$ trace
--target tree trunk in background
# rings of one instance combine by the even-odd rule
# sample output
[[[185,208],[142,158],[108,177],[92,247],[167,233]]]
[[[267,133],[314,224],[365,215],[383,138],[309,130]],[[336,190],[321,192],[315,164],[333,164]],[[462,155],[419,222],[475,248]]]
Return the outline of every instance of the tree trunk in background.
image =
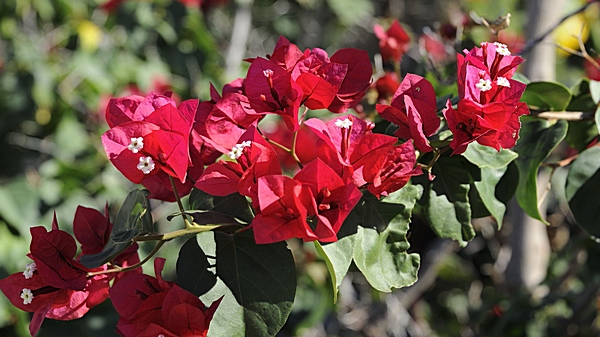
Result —
[[[524,55],[526,62],[524,63],[523,72],[527,77],[533,81],[551,81],[555,80],[556,72],[556,48],[551,34],[535,46],[528,55]],[[527,19],[529,20],[525,31],[525,37],[528,41],[537,37],[548,31],[563,15],[562,10],[566,2],[565,0],[527,0],[527,6],[528,14]]]
[[[508,240],[509,247],[502,247],[511,252],[509,261],[504,274],[508,286],[523,287],[532,290],[542,282],[546,276],[551,250],[546,227],[542,222],[529,218],[513,199],[509,208],[509,215],[512,221],[511,230]],[[523,55],[526,60],[523,71],[526,76],[533,81],[550,81],[555,80],[556,72],[556,48],[550,35],[534,47],[528,55]],[[527,4],[528,8],[528,25],[526,31],[526,39],[530,40],[540,36],[559,20],[562,15],[561,10],[564,6],[566,0],[529,0]],[[549,178],[548,174],[540,174],[538,178],[538,197],[542,196]],[[540,213],[544,216],[546,207],[544,202],[540,206]]]

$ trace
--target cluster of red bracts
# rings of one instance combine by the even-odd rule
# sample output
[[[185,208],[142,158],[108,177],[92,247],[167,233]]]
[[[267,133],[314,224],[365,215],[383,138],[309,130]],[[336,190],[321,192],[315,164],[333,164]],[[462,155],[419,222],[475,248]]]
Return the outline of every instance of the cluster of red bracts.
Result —
[[[45,318],[60,320],[72,320],[82,317],[93,307],[105,301],[109,296],[121,318],[117,326],[117,332],[124,337],[149,336],[206,336],[209,324],[220,300],[213,303],[209,309],[196,296],[172,283],[164,281],[160,275],[165,259],[155,259],[156,278],[141,274],[143,269],[135,267],[140,262],[137,243],[132,245],[107,264],[93,269],[86,268],[79,262],[82,256],[101,252],[108,241],[113,226],[108,217],[108,208],[105,212],[106,216],[94,209],[79,206],[76,212],[73,224],[74,235],[80,243],[81,254],[75,258],[77,247],[75,239],[68,233],[59,229],[55,216],[50,231],[41,226],[31,228],[32,240],[28,257],[34,261],[27,265],[24,271],[10,275],[0,281],[0,289],[13,305],[22,310],[34,313],[29,328],[32,337],[36,334]],[[119,266],[123,271],[110,270]],[[127,271],[127,267],[133,268]]]
[[[449,100],[443,113],[447,121],[449,129],[453,132],[454,138],[450,145],[456,154],[463,153],[471,142],[476,141],[482,145],[493,147],[497,150],[511,148],[516,144],[520,127],[519,117],[530,113],[526,103],[519,102],[526,87],[524,83],[511,79],[518,65],[524,61],[520,56],[512,56],[506,45],[497,42],[493,43],[483,42],[480,48],[476,47],[470,51],[465,50],[465,56],[457,54],[458,72],[458,89],[460,101],[456,110],[451,106]]]
[[[193,186],[217,197],[238,193],[251,199],[256,216],[251,224],[257,243],[270,243],[296,237],[308,241],[320,240],[326,242],[336,241],[340,226],[361,197],[360,188],[368,190],[378,197],[392,192],[405,185],[410,177],[421,172],[415,168],[416,159],[412,141],[399,145],[396,137],[372,133],[373,124],[351,115],[340,116],[326,123],[318,119],[303,120],[298,114],[302,105],[309,109],[326,109],[338,113],[356,105],[369,87],[372,72],[368,53],[354,49],[342,49],[329,58],[326,52],[317,48],[303,52],[284,38],[280,38],[271,57],[248,59],[251,63],[246,78],[234,81],[224,87],[221,94],[211,87],[211,101],[188,100],[177,106],[169,97],[152,94],[146,97],[132,96],[110,100],[106,118],[111,129],[102,136],[103,144],[111,162],[131,181],[142,184],[151,191],[150,197],[165,200],[173,200],[172,180],[181,196],[187,194]],[[284,123],[292,143],[274,145],[287,149],[295,158],[296,172],[293,177],[283,175],[280,159],[272,144],[260,130],[259,122],[268,114],[279,116]],[[226,160],[215,161],[220,155],[227,155]]]
[[[60,230],[55,215],[50,232],[41,226],[31,228],[32,239],[28,256],[34,261],[27,265],[24,272],[16,273],[0,280],[0,289],[13,305],[25,311],[34,313],[29,329],[32,335],[36,334],[45,318],[61,320],[70,320],[82,317],[91,308],[103,302],[109,295],[109,283],[113,280],[117,282],[132,273],[141,273],[141,269],[135,269],[127,273],[99,273],[108,270],[108,265],[93,269],[88,269],[79,262],[81,256],[101,252],[108,240],[112,227],[108,218],[96,210],[79,206],[75,215],[73,226],[75,236],[81,244],[81,255],[76,258],[77,246],[75,239],[65,231]],[[111,262],[113,266],[127,267],[140,262],[137,251],[138,245],[134,244]]]
[[[515,145],[520,127],[519,116],[529,113],[527,105],[519,101],[527,85],[512,79],[518,65],[523,62],[522,58],[510,55],[508,48],[504,44],[483,42],[480,47],[469,51],[465,50],[466,56],[458,55],[458,82],[459,100],[457,109],[453,108],[449,99],[443,114],[454,137],[450,144],[454,154],[463,153],[471,142],[476,141],[483,145],[492,147],[499,151],[502,148],[511,148]],[[435,133],[441,124],[436,112],[436,97],[432,85],[425,79],[417,75],[407,74],[394,94],[390,105],[377,104],[376,108],[380,116],[400,127],[394,134],[400,138],[413,140],[416,148],[422,152],[429,152],[433,150],[427,138]],[[383,87],[388,79],[379,84]]]

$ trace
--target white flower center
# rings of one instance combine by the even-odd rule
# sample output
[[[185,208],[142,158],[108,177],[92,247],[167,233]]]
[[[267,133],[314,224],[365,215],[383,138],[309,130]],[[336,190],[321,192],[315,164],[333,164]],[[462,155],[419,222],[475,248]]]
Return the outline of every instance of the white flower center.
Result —
[[[273,70],[269,69],[263,71],[263,75],[268,78],[272,76],[273,76]]]
[[[131,137],[131,143],[126,147],[134,153],[138,153],[143,147],[144,146],[143,139],[142,137],[136,137],[138,138],[133,137],[132,139]]]
[[[500,86],[509,87],[510,89],[510,83],[507,78],[502,77],[498,77],[496,81],[496,84]]]
[[[335,126],[341,128],[345,129],[349,129],[352,126],[353,122],[348,118],[347,118],[343,120],[339,119],[335,121]]]
[[[228,154],[227,154],[230,159],[235,160],[242,156],[244,148],[252,146],[251,145],[251,141],[247,140],[249,141],[243,141],[242,143],[236,144]]]
[[[33,275],[34,271],[36,270],[36,266],[35,262],[33,262],[28,264],[27,264],[24,272],[23,273],[25,279],[30,279]]]
[[[492,87],[491,81],[488,79],[481,79],[478,81],[480,82],[475,85],[479,90],[484,92],[490,90]]]
[[[23,300],[23,303],[26,305],[31,304],[34,297],[31,290],[26,288],[24,288],[20,296]]]
[[[511,54],[511,53],[507,46],[504,44],[498,42],[494,42],[494,44],[496,47],[496,52],[501,55],[506,56],[512,55]]]
[[[154,161],[151,157],[147,157],[141,156],[143,157],[140,157],[138,165],[137,164],[137,169],[142,171],[145,174],[149,174],[155,167]]]

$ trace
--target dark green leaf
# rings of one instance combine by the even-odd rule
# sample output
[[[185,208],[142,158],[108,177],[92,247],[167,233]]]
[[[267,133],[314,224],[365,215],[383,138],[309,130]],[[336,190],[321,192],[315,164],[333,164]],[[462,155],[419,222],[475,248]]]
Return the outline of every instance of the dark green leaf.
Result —
[[[211,210],[235,217],[249,223],[253,220],[253,215],[248,202],[245,197],[237,193],[222,197],[213,196],[198,189],[194,188],[191,193],[189,199],[189,205],[191,210],[201,210],[206,211]]]
[[[435,176],[434,181],[429,181],[426,176],[417,177],[415,180],[424,186],[423,197],[420,202],[424,207],[425,214],[433,230],[439,237],[446,238],[451,238],[458,241],[462,244],[474,237],[475,233],[471,225],[471,211],[468,196],[470,185],[470,179],[467,167],[468,162],[463,156],[442,156],[434,166],[432,172]]]
[[[592,147],[582,152],[577,159],[573,162],[568,174],[566,183],[565,194],[574,217],[577,223],[581,226],[591,235],[595,237],[600,237],[600,199],[597,194],[600,189],[600,147]]]
[[[198,244],[196,236],[193,236],[181,247],[176,266],[177,280],[177,284],[181,287],[189,291],[197,296],[203,295],[213,287],[217,283],[217,278],[215,274],[209,270],[211,268],[207,256]]]
[[[420,256],[416,254],[407,254],[409,244],[406,237],[413,208],[422,191],[420,187],[408,185],[381,201],[369,194],[365,195],[356,207],[359,218],[359,224],[353,257],[356,264],[372,287],[380,291],[389,292],[393,289],[408,286],[416,282],[418,269],[420,264]]]
[[[109,239],[108,243],[100,253],[86,255],[82,255],[80,261],[85,267],[90,268],[96,268],[112,260],[118,256],[122,252],[128,248],[133,244],[133,241],[129,241],[125,242],[117,243],[110,239]]]
[[[578,151],[583,151],[598,135],[598,128],[594,121],[586,120],[580,121],[568,121],[568,130],[566,135],[565,140],[571,147]]]
[[[521,101],[525,102],[529,105],[545,110],[563,111],[566,108],[570,101],[572,96],[570,90],[565,86],[556,82],[532,82],[527,85],[525,92],[523,94]]]
[[[474,142],[469,144],[466,151],[462,154],[467,160],[481,168],[485,167],[490,168],[499,168],[507,166],[511,162],[518,157],[518,154],[508,149],[502,149],[498,152],[493,148]]]
[[[150,207],[147,196],[150,193],[146,190],[135,190],[129,193],[119,211],[115,220],[110,238],[102,251],[95,254],[83,255],[80,262],[89,268],[95,268],[100,266],[116,257],[123,251],[133,244],[133,239],[143,231],[151,231],[152,227],[152,219]]]
[[[132,239],[142,231],[152,231],[152,219],[149,201],[147,197],[150,193],[146,190],[134,190],[128,194],[116,217],[111,235],[111,238],[117,243],[126,242]]]
[[[520,133],[521,138],[518,141],[514,149],[520,156],[515,160],[519,170],[519,182],[516,194],[517,202],[529,216],[544,222],[538,208],[537,189],[537,176],[538,170],[541,164],[561,141],[565,138],[568,126],[566,121],[561,120],[553,124],[546,120],[527,118],[522,118],[522,127]]]
[[[256,245],[251,231],[246,231],[233,235],[218,232],[214,233],[216,244],[216,274],[226,287],[224,291],[225,297],[217,311],[217,315],[211,324],[211,332],[215,336],[273,336],[281,329],[291,311],[296,289],[296,271],[292,255],[285,242],[263,245]]]

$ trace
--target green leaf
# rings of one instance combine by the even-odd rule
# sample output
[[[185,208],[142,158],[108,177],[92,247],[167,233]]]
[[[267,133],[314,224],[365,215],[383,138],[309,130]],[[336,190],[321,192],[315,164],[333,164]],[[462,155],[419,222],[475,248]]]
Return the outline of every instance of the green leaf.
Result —
[[[296,289],[296,272],[293,257],[285,242],[263,245],[256,244],[251,231],[246,231],[233,235],[215,232],[214,237],[216,244],[216,274],[219,280],[216,285],[207,295],[212,301],[225,294],[224,298],[218,309],[210,327],[210,335],[215,336],[273,336],[279,331],[286,321],[291,311]],[[207,246],[200,244],[206,255],[212,255]],[[212,233],[202,233],[201,237],[207,238]],[[207,240],[200,239],[200,243]]]
[[[481,168],[481,181],[474,181],[473,183],[483,203],[492,216],[496,219],[498,229],[500,229],[502,225],[504,215],[506,211],[506,204],[509,200],[501,201],[496,195],[496,188],[506,172],[509,166],[504,166],[506,167],[494,168],[485,167]]]
[[[147,197],[149,193],[147,190],[134,190],[128,194],[115,219],[111,235],[106,245],[102,251],[95,254],[83,255],[80,262],[85,266],[89,268],[96,268],[113,259],[126,249],[133,244],[133,239],[143,231],[150,231],[152,227],[152,219],[150,207]]]
[[[508,149],[501,149],[500,152],[491,147],[482,145],[473,141],[468,146],[466,151],[462,155],[470,162],[481,168],[486,167],[495,169],[505,167],[511,162],[517,158],[518,154]]]
[[[217,278],[215,274],[209,270],[211,267],[206,255],[199,245],[196,236],[193,236],[181,247],[176,266],[177,280],[177,284],[197,296],[203,295],[211,289],[217,282]]]
[[[546,120],[527,118],[522,118],[522,127],[520,133],[521,138],[518,141],[514,149],[520,156],[515,160],[519,170],[519,182],[516,193],[516,198],[519,204],[530,217],[545,222],[540,213],[538,208],[537,189],[537,176],[540,165],[566,136],[568,125],[566,121],[561,120],[553,124]]]
[[[544,110],[562,111],[566,108],[570,101],[572,96],[570,90],[565,86],[556,82],[530,82],[527,86],[521,100],[531,106]]]
[[[409,227],[410,218],[415,204],[421,193],[421,189],[416,186],[408,185],[381,201],[370,194],[366,194],[356,207],[359,217],[359,224],[356,236],[356,243],[353,255],[354,261],[372,287],[383,292],[389,292],[393,289],[408,286],[416,282],[421,257],[417,254],[408,254],[409,243],[406,238]]]
[[[590,93],[592,97],[592,99],[596,104],[600,103],[600,81],[592,80],[590,80],[589,87]]]
[[[600,189],[600,147],[592,147],[580,153],[579,157],[573,162],[567,176],[565,194],[570,208],[577,223],[587,231],[591,235],[597,238],[600,238],[600,198],[598,198],[598,192]]]
[[[189,206],[192,210],[215,211],[224,214],[229,215],[242,220],[247,223],[250,223],[254,217],[249,204],[245,197],[237,193],[232,194],[223,197],[213,196],[198,189],[194,188],[191,193],[189,199]]]
[[[338,233],[338,241],[331,243],[320,243],[315,240],[315,247],[318,253],[325,261],[332,280],[334,299],[334,303],[337,302],[337,297],[338,289],[351,264],[356,242],[356,234],[358,229],[358,225],[360,221],[356,206],[350,213],[344,222]]]
[[[440,238],[450,238],[458,241],[462,244],[474,237],[475,233],[471,225],[471,210],[468,197],[470,186],[470,179],[467,166],[468,162],[463,156],[442,156],[433,167],[432,173],[436,176],[433,181],[429,181],[426,176],[421,176],[414,179],[417,182],[424,186],[423,198],[419,201],[424,207],[424,211],[432,229]]]
[[[111,239],[117,243],[125,242],[129,241],[138,235],[143,231],[149,232],[152,231],[152,219],[150,206],[148,198],[149,192],[150,191],[142,189],[130,192],[126,198],[115,219],[111,235]]]

